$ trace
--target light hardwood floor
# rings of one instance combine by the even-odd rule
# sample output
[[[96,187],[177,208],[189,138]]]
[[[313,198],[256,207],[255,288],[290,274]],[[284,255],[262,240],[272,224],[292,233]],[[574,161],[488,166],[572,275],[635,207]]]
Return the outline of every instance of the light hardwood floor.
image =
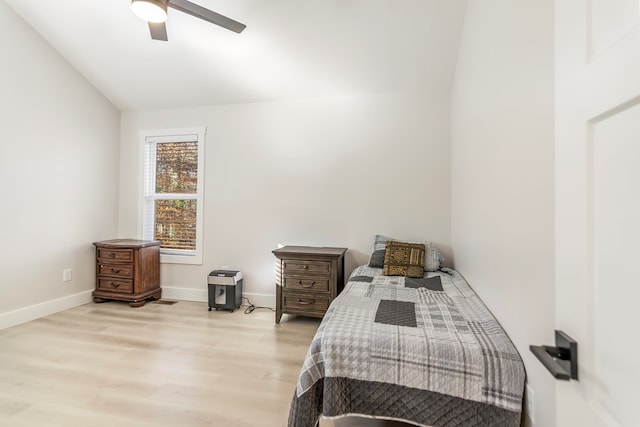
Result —
[[[281,325],[274,324],[274,313],[269,310],[259,309],[244,315],[244,307],[232,313],[223,311],[208,312],[206,303],[180,301],[173,305],[149,303],[140,308],[130,308],[126,303],[114,302],[85,305],[8,329],[0,331],[0,425],[16,427],[29,426],[142,426],[207,426],[242,427],[246,426],[281,427],[286,425],[289,406],[299,371],[311,340],[319,324],[319,319],[284,316]]]
[[[208,312],[206,303],[180,301],[172,305],[149,303],[139,308],[132,308],[125,303],[88,304],[14,327],[0,331],[0,426],[21,427],[129,426],[146,427],[178,426],[183,427],[286,427],[290,402],[303,360],[320,320],[284,315],[280,325],[275,324],[273,311],[260,309],[246,315],[243,308],[232,313],[225,311]],[[321,418],[319,427],[399,427],[407,424],[351,417],[334,421]]]

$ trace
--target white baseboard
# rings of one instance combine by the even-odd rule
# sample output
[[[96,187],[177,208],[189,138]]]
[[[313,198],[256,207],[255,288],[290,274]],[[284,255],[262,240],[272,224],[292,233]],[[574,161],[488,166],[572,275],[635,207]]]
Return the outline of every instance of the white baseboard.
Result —
[[[0,330],[4,329],[34,320],[43,317],[88,303],[92,301],[92,289],[64,297],[40,303],[5,313],[0,313]]]
[[[204,302],[208,302],[208,294],[207,290],[189,288],[163,287],[162,288],[162,299],[180,300],[187,301]]]
[[[162,298],[178,300],[202,302],[208,302],[208,290],[201,289],[168,287],[162,287]],[[255,306],[275,308],[275,295],[271,295],[248,293],[243,293],[243,297],[248,299]],[[247,304],[247,300],[243,300],[243,305]]]
[[[248,300],[257,307],[267,307],[275,309],[275,305],[276,297],[275,295],[244,293],[243,297],[250,299]],[[248,302],[244,299],[243,304],[245,304]]]
[[[92,301],[92,290],[87,290],[82,292],[4,313],[0,313],[0,330],[24,323],[82,305]],[[170,299],[201,302],[208,302],[208,290],[189,288],[162,287],[162,297],[166,299]],[[242,293],[244,297],[257,307],[266,307],[275,308],[275,295],[271,295],[247,293]],[[247,305],[247,301],[243,299],[243,305]]]

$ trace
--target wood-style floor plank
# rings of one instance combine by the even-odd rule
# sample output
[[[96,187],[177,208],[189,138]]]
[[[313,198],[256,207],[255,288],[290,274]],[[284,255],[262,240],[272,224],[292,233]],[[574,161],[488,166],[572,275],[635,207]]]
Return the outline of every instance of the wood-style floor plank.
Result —
[[[208,312],[206,303],[180,301],[172,305],[149,303],[139,308],[131,308],[125,303],[88,304],[14,327],[0,332],[0,425],[15,426],[170,426],[281,427],[286,425],[289,405],[306,351],[319,324],[319,319],[288,316],[277,326],[270,310],[256,310],[252,313],[216,311]]]

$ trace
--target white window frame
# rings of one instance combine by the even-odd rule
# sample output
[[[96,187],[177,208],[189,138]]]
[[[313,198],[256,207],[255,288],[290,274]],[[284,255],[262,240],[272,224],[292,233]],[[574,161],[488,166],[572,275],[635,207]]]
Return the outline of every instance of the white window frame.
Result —
[[[196,200],[196,251],[186,251],[160,248],[160,263],[189,264],[202,265],[203,253],[204,185],[205,155],[204,157],[206,127],[200,127],[189,128],[146,130],[140,131],[140,178],[139,189],[140,199],[138,224],[139,238],[146,240],[154,240],[155,216],[150,207],[154,205],[153,201],[158,198],[152,192],[155,180],[155,162],[147,158],[148,148],[152,144],[167,142],[188,142],[197,141],[198,149],[197,193],[195,197],[186,197]],[[184,194],[163,194],[161,199],[181,199],[186,198]]]

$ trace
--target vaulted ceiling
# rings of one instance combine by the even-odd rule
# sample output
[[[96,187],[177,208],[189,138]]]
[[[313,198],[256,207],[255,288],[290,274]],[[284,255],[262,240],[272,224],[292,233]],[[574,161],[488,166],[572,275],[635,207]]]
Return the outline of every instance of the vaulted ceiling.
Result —
[[[246,24],[246,31],[236,34],[170,8],[167,24],[169,42],[151,40],[147,25],[131,12],[129,0],[4,0],[27,22],[117,107],[122,111],[236,103],[368,93],[425,91],[450,88],[454,71],[467,0],[191,0],[195,3]]]

